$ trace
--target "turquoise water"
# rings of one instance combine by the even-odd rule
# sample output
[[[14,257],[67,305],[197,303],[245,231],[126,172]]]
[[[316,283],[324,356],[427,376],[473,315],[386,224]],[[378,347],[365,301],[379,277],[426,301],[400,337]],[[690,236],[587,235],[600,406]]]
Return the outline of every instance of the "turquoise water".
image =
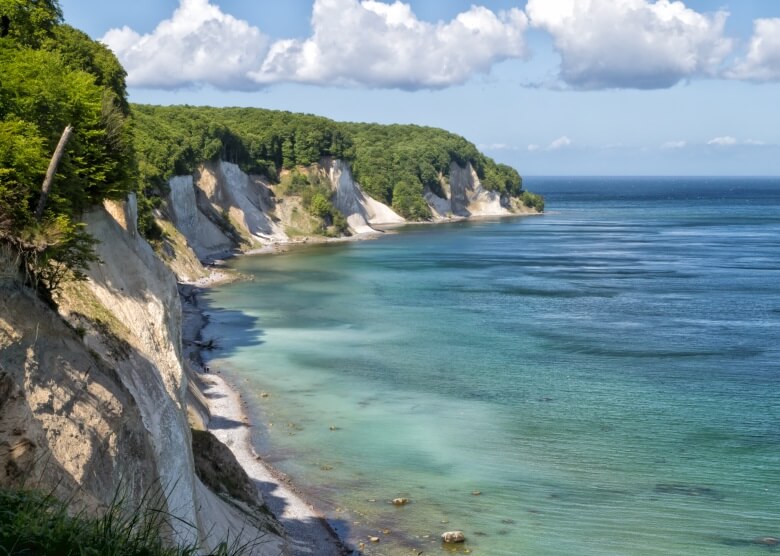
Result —
[[[759,539],[780,534],[780,181],[741,179],[537,179],[526,180],[529,188],[546,194],[548,213],[541,217],[410,227],[376,241],[311,247],[276,256],[243,257],[230,264],[255,279],[211,290],[208,297],[211,322],[204,334],[220,341],[210,365],[229,374],[244,392],[255,420],[257,450],[311,493],[341,532],[357,542],[375,534],[382,540],[366,547],[366,554],[450,553],[437,539],[444,530],[463,529],[468,543],[453,550],[478,555],[736,555],[780,552]],[[391,498],[409,497],[409,505],[394,507]]]

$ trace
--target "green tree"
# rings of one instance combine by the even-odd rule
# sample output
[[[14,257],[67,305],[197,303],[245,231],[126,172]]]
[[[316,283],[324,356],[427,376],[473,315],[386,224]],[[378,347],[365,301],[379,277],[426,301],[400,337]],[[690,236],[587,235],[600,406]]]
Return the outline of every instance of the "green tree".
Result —
[[[94,259],[93,241],[79,221],[83,212],[106,198],[121,198],[134,188],[134,161],[132,137],[126,118],[129,107],[125,97],[124,71],[110,52],[80,32],[62,25],[60,8],[55,0],[0,0],[0,15],[8,20],[8,32],[0,40],[0,227],[0,242],[17,250],[28,279],[48,297],[63,279],[82,277],[87,264]],[[47,191],[41,191],[48,167],[64,129],[71,126],[73,130],[72,138],[67,141],[58,164],[52,163],[53,174],[46,178]]]
[[[405,218],[414,221],[429,220],[431,216],[430,209],[424,199],[423,194],[422,186],[419,182],[415,183],[407,181],[402,181],[397,183],[393,191],[393,200],[392,209]]]
[[[39,48],[43,42],[50,38],[55,28],[62,21],[62,13],[57,0],[0,0],[0,18],[6,18],[8,27],[6,37],[20,46]]]

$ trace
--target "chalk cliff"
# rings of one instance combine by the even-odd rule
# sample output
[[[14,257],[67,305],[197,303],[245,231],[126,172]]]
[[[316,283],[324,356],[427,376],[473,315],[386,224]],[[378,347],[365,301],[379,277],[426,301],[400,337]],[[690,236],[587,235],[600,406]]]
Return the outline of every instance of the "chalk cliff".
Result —
[[[511,213],[509,200],[496,192],[488,190],[483,187],[475,170],[469,163],[465,168],[452,161],[449,172],[449,180],[442,179],[442,187],[445,197],[441,197],[435,193],[429,190],[425,192],[425,198],[431,209],[434,219],[438,220],[454,217],[493,216],[503,216]]]
[[[267,531],[274,525],[264,518],[241,511],[241,506],[209,490],[196,475],[186,401],[189,385],[181,347],[181,310],[176,278],[137,231],[135,201],[131,196],[126,203],[107,202],[84,216],[88,232],[101,241],[96,248],[100,261],[89,268],[87,281],[67,283],[58,299],[58,315],[21,285],[12,256],[7,251],[0,256],[0,470],[0,485],[26,485],[52,492],[88,511],[99,511],[120,494],[131,506],[145,500],[176,517],[168,522],[174,542],[199,543],[208,551],[227,536],[264,537],[254,554],[278,554],[284,551],[283,539]],[[192,210],[187,218],[198,218]]]
[[[235,164],[222,161],[201,165],[193,175],[173,177],[169,182],[170,192],[167,198],[168,213],[171,221],[197,256],[203,259],[234,251],[246,251],[266,245],[311,238],[317,235],[318,220],[305,211],[298,196],[292,195],[277,197],[274,187],[263,177],[247,175]],[[529,212],[498,193],[484,188],[471,164],[464,167],[452,162],[448,177],[441,176],[441,196],[429,190],[425,192],[425,199],[429,206],[434,220],[472,217],[501,216],[519,212]],[[408,222],[390,207],[368,195],[354,179],[348,163],[337,159],[325,159],[312,171],[324,177],[331,189],[333,206],[345,216],[351,234],[377,233],[377,229]]]
[[[365,194],[359,184],[355,182],[348,164],[340,160],[326,160],[324,165],[332,186],[335,191],[334,206],[345,215],[351,230],[355,233],[369,233],[376,230],[371,226],[405,223],[405,219],[400,216],[389,207]]]

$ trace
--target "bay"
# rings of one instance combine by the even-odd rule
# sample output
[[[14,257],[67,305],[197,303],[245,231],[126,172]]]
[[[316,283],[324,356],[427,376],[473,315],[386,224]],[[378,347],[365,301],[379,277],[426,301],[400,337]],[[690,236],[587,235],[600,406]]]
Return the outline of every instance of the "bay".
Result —
[[[229,265],[254,279],[209,290],[206,335],[219,341],[208,365],[224,372],[244,391],[256,426],[254,440],[259,453],[293,478],[326,511],[339,531],[357,542],[378,534],[382,542],[366,546],[366,554],[448,553],[452,551],[486,555],[761,554],[771,549],[766,537],[780,537],[780,180],[745,178],[528,178],[525,185],[545,195],[548,213],[543,216],[406,227],[376,241],[314,246],[275,256],[240,257]],[[440,532],[463,529],[468,543],[454,548],[440,545]],[[389,502],[399,496],[411,501],[399,508]]]

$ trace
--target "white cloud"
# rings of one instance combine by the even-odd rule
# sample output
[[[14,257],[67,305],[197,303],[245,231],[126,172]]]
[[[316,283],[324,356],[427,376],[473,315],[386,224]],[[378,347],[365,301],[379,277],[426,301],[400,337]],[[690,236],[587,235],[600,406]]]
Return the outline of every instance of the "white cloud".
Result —
[[[261,65],[267,51],[269,40],[260,30],[221,11],[219,7],[206,0],[182,0],[170,19],[161,21],[151,34],[140,35],[126,26],[120,29],[110,29],[101,40],[115,52],[128,73],[128,84],[132,86],[171,89],[197,84],[207,83],[223,89],[243,89],[257,87],[247,73]]]
[[[676,140],[672,141],[669,141],[661,145],[661,149],[681,149],[687,146],[687,142],[680,140]]]
[[[529,152],[533,152],[539,150],[539,145],[535,144],[530,144],[526,147]]]
[[[759,140],[752,139],[748,139],[744,141],[744,144],[752,146],[766,146],[767,144],[766,142]]]
[[[443,87],[464,82],[475,73],[487,73],[495,63],[504,59],[524,56],[526,52],[523,34],[527,26],[527,17],[517,8],[497,14],[484,7],[474,6],[451,21],[432,24],[418,19],[408,4],[397,1],[391,4],[372,0],[315,0],[311,23],[314,34],[306,40],[284,40],[274,43],[262,67],[250,75],[260,83],[287,81],[322,84],[360,84],[375,87],[395,87],[409,89]]]
[[[722,136],[711,139],[706,143],[709,145],[713,145],[717,146],[726,147],[737,145],[738,143],[737,139],[731,136]]]
[[[688,8],[681,1],[659,0],[652,2],[644,0],[528,0],[526,11],[532,25],[550,33],[561,56],[561,78],[571,86],[584,89],[617,88],[649,89],[670,87],[686,78],[700,74],[713,75],[732,48],[732,41],[723,36],[725,22],[728,15],[725,11],[719,11],[713,15],[704,15]]]
[[[317,84],[358,85],[412,89],[444,87],[465,82],[476,73],[488,73],[494,64],[504,59],[526,56],[524,36],[528,20],[521,9],[495,13],[484,7],[474,6],[447,22],[430,23],[418,19],[409,5],[398,1],[389,3],[372,0],[315,0],[311,18],[312,34],[307,40],[285,39],[273,43],[257,28],[224,12],[209,0],[180,0],[180,5],[171,18],[163,21],[150,34],[142,35],[127,27],[110,30],[101,40],[114,50],[128,72],[128,84],[132,86],[170,89],[205,84],[224,89],[256,89],[275,82],[299,82]]]
[[[773,18],[769,19],[757,19],[754,23],[754,33],[751,40],[747,55],[736,63],[732,69],[726,72],[726,76],[735,79],[742,79],[762,82],[771,81],[780,81],[780,18]]]
[[[573,142],[566,136],[561,136],[550,143],[546,150],[558,150],[570,146]]]

